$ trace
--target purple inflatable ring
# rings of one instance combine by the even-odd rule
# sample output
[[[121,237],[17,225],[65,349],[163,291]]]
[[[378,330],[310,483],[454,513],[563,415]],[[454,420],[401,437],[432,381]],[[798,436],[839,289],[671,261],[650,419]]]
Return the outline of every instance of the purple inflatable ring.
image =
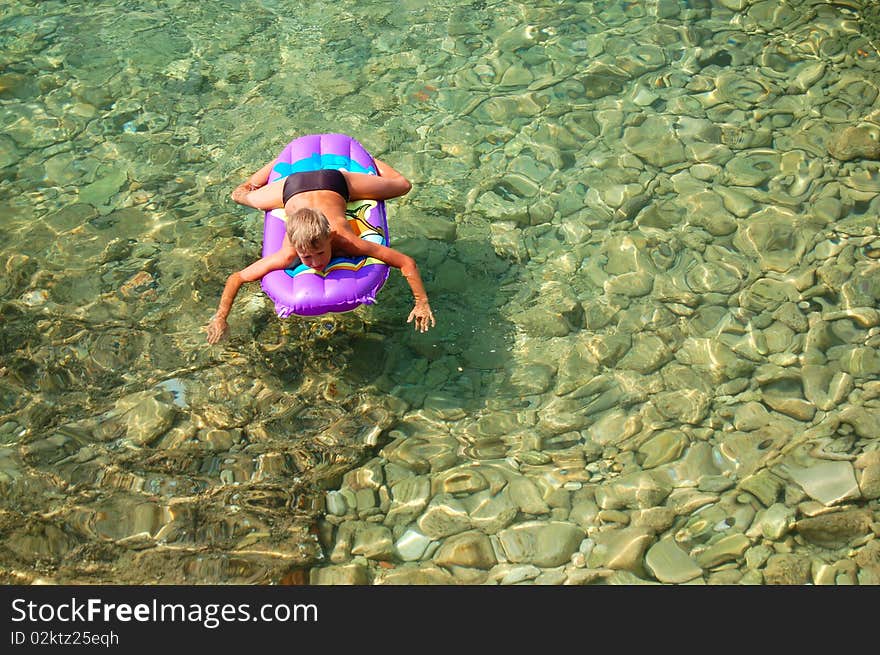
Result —
[[[263,290],[275,304],[276,313],[281,319],[292,315],[313,316],[334,312],[346,312],[365,304],[373,304],[377,293],[387,280],[389,273],[389,266],[377,259],[361,257],[334,257],[324,271],[317,271],[301,264],[292,269],[272,271],[263,277],[261,284]],[[373,158],[357,140],[344,134],[329,133],[303,136],[294,140],[283,149],[274,163],[268,181],[273,182],[296,172],[321,169],[344,169],[351,172],[378,174]],[[365,239],[387,246],[389,242],[385,202],[370,200],[355,200],[347,204],[346,217],[355,232]],[[285,214],[283,208],[265,212],[262,256],[268,256],[281,248],[286,233]]]

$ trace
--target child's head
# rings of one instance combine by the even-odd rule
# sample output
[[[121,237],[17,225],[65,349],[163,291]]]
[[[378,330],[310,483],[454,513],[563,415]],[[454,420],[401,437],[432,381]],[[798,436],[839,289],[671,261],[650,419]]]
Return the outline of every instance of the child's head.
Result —
[[[300,208],[287,215],[286,228],[288,239],[305,265],[321,271],[329,262],[331,254],[330,237],[331,232],[329,222],[322,212],[311,208]]]

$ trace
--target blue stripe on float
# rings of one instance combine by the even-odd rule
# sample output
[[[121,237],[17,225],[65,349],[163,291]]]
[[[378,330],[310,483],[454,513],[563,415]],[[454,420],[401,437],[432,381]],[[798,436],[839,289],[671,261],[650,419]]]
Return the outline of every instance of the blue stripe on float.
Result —
[[[377,174],[373,166],[365,167],[348,157],[340,155],[313,153],[310,157],[302,159],[292,163],[280,162],[274,166],[273,171],[280,177],[285,177],[294,173],[313,170],[328,169],[345,169],[351,172]]]

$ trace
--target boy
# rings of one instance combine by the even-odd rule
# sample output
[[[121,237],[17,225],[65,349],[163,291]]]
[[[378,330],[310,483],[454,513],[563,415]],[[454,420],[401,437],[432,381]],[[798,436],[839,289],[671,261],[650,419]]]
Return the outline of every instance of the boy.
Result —
[[[265,211],[281,207],[285,209],[287,229],[283,244],[280,250],[229,276],[218,307],[207,328],[207,341],[213,345],[226,336],[229,330],[226,320],[238,291],[244,283],[258,280],[271,271],[290,267],[298,257],[306,266],[322,271],[334,255],[366,256],[378,259],[400,270],[410,285],[416,303],[407,320],[414,323],[414,328],[424,333],[436,324],[415,260],[394,249],[359,238],[348,224],[345,215],[346,203],[351,200],[385,200],[406,194],[411,188],[409,181],[386,163],[374,159],[379,175],[374,175],[331,169],[300,172],[267,184],[274,161],[263,167],[232,192],[232,198],[236,203]]]

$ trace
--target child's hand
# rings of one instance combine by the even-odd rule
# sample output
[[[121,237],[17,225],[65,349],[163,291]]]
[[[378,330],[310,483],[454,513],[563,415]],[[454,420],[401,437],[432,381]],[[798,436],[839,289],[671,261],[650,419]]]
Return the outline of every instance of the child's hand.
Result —
[[[214,316],[207,327],[207,340],[209,344],[215,344],[224,338],[228,332],[228,324],[224,319]]]
[[[412,322],[415,318],[415,329],[423,333],[427,331],[431,327],[435,327],[435,320],[431,309],[427,301],[416,302],[416,305],[409,315],[407,323]]]

